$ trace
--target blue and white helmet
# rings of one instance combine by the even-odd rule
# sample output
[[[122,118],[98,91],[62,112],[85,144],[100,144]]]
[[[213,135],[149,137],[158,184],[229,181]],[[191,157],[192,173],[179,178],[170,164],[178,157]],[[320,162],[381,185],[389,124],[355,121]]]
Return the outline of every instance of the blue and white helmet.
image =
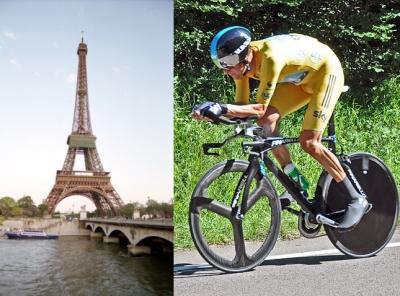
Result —
[[[243,27],[239,26],[232,26],[224,29],[217,33],[212,40],[210,47],[210,51],[211,57],[213,61],[218,67],[222,69],[234,66],[244,61],[245,58],[248,52],[249,45],[251,41],[251,34],[249,30]]]

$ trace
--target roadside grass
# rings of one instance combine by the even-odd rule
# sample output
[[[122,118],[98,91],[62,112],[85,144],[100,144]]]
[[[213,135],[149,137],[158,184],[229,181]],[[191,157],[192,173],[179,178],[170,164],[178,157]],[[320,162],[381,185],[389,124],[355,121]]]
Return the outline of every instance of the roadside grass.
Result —
[[[345,153],[363,151],[374,154],[384,161],[391,170],[398,186],[400,179],[400,151],[398,147],[400,136],[400,77],[395,77],[386,81],[374,90],[374,96],[363,98],[361,94],[345,93],[341,98],[336,106],[335,117],[336,129],[338,140],[338,150],[342,149]],[[206,123],[192,120],[189,115],[190,110],[179,108],[178,103],[181,99],[175,94],[174,135],[174,215],[175,249],[184,249],[193,247],[188,224],[188,212],[191,195],[198,181],[210,167],[226,159],[247,159],[247,155],[242,152],[239,141],[234,141],[219,150],[221,156],[207,156],[202,153],[202,143],[220,142],[233,132],[231,127]],[[289,146],[293,160],[301,171],[311,183],[310,193],[313,193],[322,169],[318,163],[302,151],[297,144]],[[230,238],[230,226],[216,218],[210,217],[207,226],[207,239],[217,244],[223,243]],[[286,136],[295,137],[299,134],[305,109],[302,109],[283,119],[280,126],[281,134]],[[261,207],[246,226],[246,237],[255,240],[260,239],[268,224],[257,223],[261,217],[267,217],[266,207]],[[297,228],[297,217],[284,211],[282,215],[280,238],[287,239],[299,236]],[[237,183],[226,179],[226,184],[221,187],[230,193]],[[278,193],[284,192],[282,186],[272,179]]]

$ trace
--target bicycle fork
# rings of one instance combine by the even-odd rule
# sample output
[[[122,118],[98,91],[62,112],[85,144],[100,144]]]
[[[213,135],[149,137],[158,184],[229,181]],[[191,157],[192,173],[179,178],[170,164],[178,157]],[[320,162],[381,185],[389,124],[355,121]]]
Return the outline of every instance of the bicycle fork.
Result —
[[[259,162],[257,156],[251,156],[249,160],[250,163],[246,171],[242,175],[236,188],[231,202],[232,214],[233,217],[239,220],[243,219],[244,215],[247,211],[247,207],[248,197],[250,190],[251,183],[253,179],[257,173],[259,168]],[[238,204],[239,200],[242,195],[242,200],[239,206]]]

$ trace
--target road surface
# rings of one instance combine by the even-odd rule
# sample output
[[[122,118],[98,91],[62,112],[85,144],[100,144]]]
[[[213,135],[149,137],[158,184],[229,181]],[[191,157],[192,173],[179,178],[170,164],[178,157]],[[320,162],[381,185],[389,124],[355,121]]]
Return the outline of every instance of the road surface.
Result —
[[[310,239],[303,238],[289,241],[278,241],[270,255],[261,265],[251,271],[238,274],[230,274],[224,273],[208,265],[196,251],[180,251],[174,253],[174,295],[218,296],[223,295],[236,296],[250,295],[263,296],[272,295],[277,296],[294,295],[298,296],[307,295],[338,295],[342,296],[365,295],[400,295],[400,230],[398,226],[391,241],[383,251],[370,258],[354,259],[347,257],[335,249],[326,236]]]

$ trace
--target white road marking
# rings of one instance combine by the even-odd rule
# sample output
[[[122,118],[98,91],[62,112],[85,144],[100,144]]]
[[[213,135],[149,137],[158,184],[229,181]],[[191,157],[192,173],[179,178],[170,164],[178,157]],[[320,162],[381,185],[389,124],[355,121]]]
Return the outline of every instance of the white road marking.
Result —
[[[307,257],[324,255],[333,254],[341,254],[340,250],[334,249],[329,249],[325,250],[313,251],[297,253],[285,254],[269,256],[264,261],[283,259],[296,258]],[[179,266],[174,268],[174,272],[180,272],[188,270],[196,270],[212,268],[212,266],[208,264],[189,264],[191,265],[187,265],[179,267]],[[400,242],[395,242],[394,243],[390,243],[384,248],[400,247]]]
[[[326,250],[312,251],[298,253],[286,254],[270,256],[266,257],[266,261],[270,260],[283,259],[294,258],[307,257],[323,255],[332,254],[341,254],[340,250],[334,249],[330,249]],[[400,246],[400,242],[395,242],[397,243],[390,243],[384,248],[398,247]]]

